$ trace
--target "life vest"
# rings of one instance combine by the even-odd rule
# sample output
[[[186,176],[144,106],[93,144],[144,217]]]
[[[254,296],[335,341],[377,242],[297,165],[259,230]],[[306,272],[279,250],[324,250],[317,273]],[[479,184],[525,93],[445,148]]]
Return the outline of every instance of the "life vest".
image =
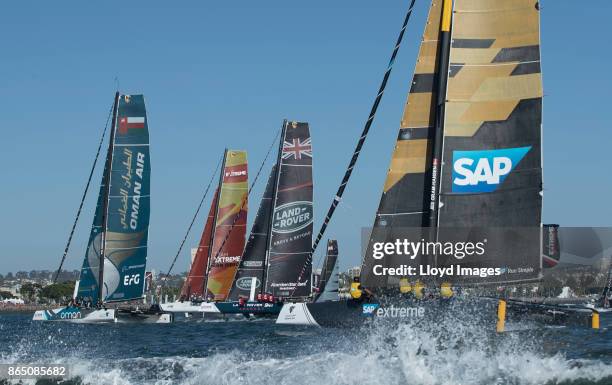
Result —
[[[351,283],[350,293],[352,298],[354,299],[358,299],[360,298],[362,294],[362,290],[359,289],[360,283],[358,282],[355,282]]]
[[[449,298],[453,296],[455,294],[454,293],[450,284],[445,282],[446,283],[442,283],[440,290],[440,294],[442,298]]]
[[[424,290],[426,286],[419,281],[417,281],[414,285],[414,294],[417,299],[422,299],[424,296]]]
[[[399,287],[400,293],[405,294],[410,293],[412,290],[412,288],[407,278],[401,278],[399,283]]]

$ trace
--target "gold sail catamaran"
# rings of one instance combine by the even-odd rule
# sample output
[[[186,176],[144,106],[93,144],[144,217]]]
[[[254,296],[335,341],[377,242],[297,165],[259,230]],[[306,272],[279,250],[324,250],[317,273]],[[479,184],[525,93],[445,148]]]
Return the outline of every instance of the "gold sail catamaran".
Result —
[[[355,280],[351,289],[354,298],[346,301],[286,304],[276,323],[311,324],[334,324],[362,320],[376,307],[384,306],[375,295],[363,300],[363,292],[411,294],[409,281],[413,280],[414,297],[420,297],[427,277],[378,275],[373,272],[376,265],[387,267],[422,264],[443,267],[459,262],[463,268],[499,268],[500,273],[479,277],[454,277],[461,284],[498,284],[536,280],[541,276],[542,140],[542,84],[540,60],[540,26],[539,3],[535,0],[432,0],[412,81],[370,239],[362,264],[360,278]],[[438,251],[421,255],[413,260],[396,255],[379,260],[371,255],[376,242],[406,237],[426,241],[465,241],[473,239],[489,239],[486,255],[459,261]],[[414,4],[412,1],[380,90],[347,171],[313,247],[313,253],[341,198],[369,130],[392,67]],[[453,293],[445,283],[438,297],[448,297]]]

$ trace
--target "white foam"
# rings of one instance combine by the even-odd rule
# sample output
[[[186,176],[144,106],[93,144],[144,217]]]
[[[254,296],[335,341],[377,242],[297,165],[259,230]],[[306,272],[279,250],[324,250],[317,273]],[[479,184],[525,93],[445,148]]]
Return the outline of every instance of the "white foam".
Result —
[[[246,338],[239,351],[213,353],[206,357],[191,357],[181,356],[146,358],[102,359],[88,346],[69,346],[62,340],[60,331],[49,336],[49,340],[31,341],[29,345],[16,346],[10,355],[0,355],[0,363],[26,363],[34,352],[51,345],[66,353],[65,357],[53,357],[53,362],[71,364],[71,377],[80,379],[83,384],[114,384],[195,385],[210,384],[219,385],[282,384],[293,385],[310,384],[391,385],[398,384],[421,385],[531,385],[612,384],[612,365],[599,359],[573,359],[556,352],[554,348],[547,351],[543,346],[544,342],[564,337],[554,335],[555,330],[549,330],[553,335],[542,336],[542,331],[524,331],[499,335],[472,322],[449,318],[425,325],[383,325],[358,333],[346,331],[279,329],[269,332],[280,340],[267,341],[268,335],[258,339]],[[606,338],[606,334],[593,334],[594,338]]]

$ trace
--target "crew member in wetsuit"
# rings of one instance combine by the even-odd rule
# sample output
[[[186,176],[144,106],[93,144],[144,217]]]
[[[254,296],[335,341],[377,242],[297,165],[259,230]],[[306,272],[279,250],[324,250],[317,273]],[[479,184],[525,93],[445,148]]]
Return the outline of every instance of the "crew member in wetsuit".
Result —
[[[369,290],[367,288],[363,288],[360,283],[360,280],[358,276],[355,276],[351,285],[350,292],[352,300],[353,299],[359,301],[361,301],[365,299],[370,299],[373,295],[373,293]]]

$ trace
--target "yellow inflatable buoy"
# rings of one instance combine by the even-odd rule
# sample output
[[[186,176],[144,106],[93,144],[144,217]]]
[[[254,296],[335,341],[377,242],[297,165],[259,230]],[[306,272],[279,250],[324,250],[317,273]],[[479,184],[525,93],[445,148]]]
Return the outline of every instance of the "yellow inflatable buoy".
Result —
[[[360,288],[360,283],[358,282],[353,282],[352,284],[351,282],[350,294],[353,299],[359,299],[362,295],[362,291]]]
[[[498,303],[498,316],[496,328],[497,333],[501,333],[505,331],[506,309],[506,301],[501,299],[500,299]]]
[[[598,311],[593,310],[592,312],[592,316],[591,325],[592,329],[599,329],[600,327],[600,315]]]
[[[452,287],[450,284],[451,283],[444,282],[446,283],[442,283],[440,290],[440,294],[442,298],[449,298],[453,296],[454,294]]]
[[[412,290],[412,288],[407,278],[401,278],[399,283],[399,287],[400,293],[405,294],[410,293]]]

